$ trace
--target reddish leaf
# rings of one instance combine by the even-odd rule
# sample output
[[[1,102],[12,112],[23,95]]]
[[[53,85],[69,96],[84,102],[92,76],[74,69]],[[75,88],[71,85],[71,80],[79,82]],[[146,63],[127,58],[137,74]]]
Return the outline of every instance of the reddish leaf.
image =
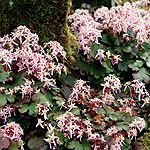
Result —
[[[0,132],[0,150],[5,149],[3,148],[7,148],[11,145],[11,141],[7,138],[2,136],[4,135]]]

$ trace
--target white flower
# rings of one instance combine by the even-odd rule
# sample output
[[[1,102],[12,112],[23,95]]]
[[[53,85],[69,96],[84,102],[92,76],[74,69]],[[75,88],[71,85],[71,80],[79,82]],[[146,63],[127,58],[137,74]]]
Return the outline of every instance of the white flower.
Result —
[[[43,128],[45,127],[41,124],[45,121],[42,121],[42,120],[38,118],[38,122],[36,126],[37,128],[39,125]]]

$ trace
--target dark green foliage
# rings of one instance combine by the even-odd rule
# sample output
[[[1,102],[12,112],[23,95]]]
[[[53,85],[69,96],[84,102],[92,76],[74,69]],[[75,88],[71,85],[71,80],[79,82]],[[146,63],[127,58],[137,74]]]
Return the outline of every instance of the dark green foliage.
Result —
[[[93,1],[89,0],[79,0],[81,1],[77,0],[72,0],[73,4],[73,5],[75,9],[80,7],[82,3],[86,3],[91,5],[91,7],[96,7],[97,8],[103,6],[110,8],[111,6],[111,0],[91,0]]]

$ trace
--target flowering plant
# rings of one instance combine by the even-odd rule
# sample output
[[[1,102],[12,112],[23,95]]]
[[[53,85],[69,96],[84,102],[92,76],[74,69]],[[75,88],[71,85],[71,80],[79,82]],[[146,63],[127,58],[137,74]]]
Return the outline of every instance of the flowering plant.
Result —
[[[12,118],[12,111],[16,116],[15,111],[19,108],[19,112],[22,113],[28,110],[30,115],[34,114],[34,110],[33,105],[35,105],[39,102],[30,101],[32,97],[33,99],[33,95],[40,94],[42,95],[42,87],[48,90],[52,89],[56,89],[56,82],[54,78],[54,72],[56,72],[60,75],[63,70],[66,74],[66,69],[65,64],[61,63],[61,59],[66,59],[66,53],[63,48],[58,42],[54,41],[50,41],[49,43],[45,43],[43,47],[38,44],[39,39],[37,35],[31,32],[26,26],[20,26],[9,35],[5,35],[4,37],[0,38],[0,91],[1,98],[0,105],[0,118],[4,120],[4,123],[6,123],[8,118]],[[15,126],[14,122],[11,129],[11,123],[6,125],[2,126],[2,132],[4,133],[4,137],[6,137],[13,141],[23,143],[19,136],[23,134],[23,132],[17,133],[19,129],[13,129]],[[30,103],[30,107],[26,108],[24,102],[26,103]],[[49,102],[47,99],[43,102],[47,103]],[[19,125],[16,124],[16,128],[20,128]],[[8,99],[8,105],[6,103]],[[23,147],[20,148],[23,149]],[[8,130],[7,128],[8,125]]]
[[[150,97],[148,92],[145,88],[145,84],[140,81],[141,80],[136,80],[122,84],[118,78],[111,74],[104,78],[103,90],[101,94],[94,95],[89,85],[88,86],[86,81],[81,80],[77,80],[69,97],[67,101],[62,101],[64,100],[58,97],[53,97],[57,100],[56,103],[59,107],[61,111],[61,115],[53,114],[54,122],[46,116],[44,116],[44,121],[39,118],[38,121],[37,126],[41,126],[43,128],[47,128],[48,138],[44,140],[49,143],[50,149],[58,146],[62,144],[67,145],[63,139],[67,139],[70,141],[68,147],[69,149],[77,144],[84,149],[82,143],[86,138],[89,144],[91,142],[91,147],[96,150],[97,149],[111,149],[111,150],[127,148],[128,150],[130,141],[137,138],[138,132],[140,132],[145,128],[146,124],[144,119],[137,116],[136,111],[136,107],[138,106],[143,108],[146,104],[149,104]],[[49,109],[47,107],[39,104],[37,106],[40,116],[43,115],[44,111]],[[45,114],[49,115],[47,110]],[[81,144],[78,142],[80,140]]]
[[[75,58],[77,59],[74,69],[81,71],[81,75],[87,75],[89,80],[95,80],[99,85],[102,80],[100,80],[110,73],[114,73],[122,78],[127,81],[125,77],[126,74],[130,74],[135,79],[140,79],[149,84],[150,79],[149,68],[149,51],[150,47],[149,42],[149,36],[148,19],[149,11],[145,11],[137,7],[142,3],[148,5],[150,1],[138,1],[134,3],[126,3],[122,6],[113,6],[110,10],[106,7],[98,8],[94,13],[94,15],[89,13],[88,10],[83,9],[79,10],[80,9],[76,10],[74,14],[70,15],[68,19],[70,23],[70,29],[73,34],[76,38],[78,43],[78,55],[74,54]]]
[[[66,53],[61,45],[56,41],[50,41],[43,46],[39,45],[38,35],[34,34],[26,26],[20,26],[10,34],[0,38],[0,132],[0,136],[9,144],[3,148],[30,149],[73,149],[88,150],[92,149],[97,150],[124,150],[133,149],[132,141],[135,141],[147,126],[147,116],[142,114],[149,103],[150,96],[146,87],[149,80],[149,70],[150,64],[148,59],[150,58],[149,53],[150,48],[149,41],[149,28],[148,11],[139,10],[136,6],[140,3],[126,3],[122,6],[116,6],[109,9],[105,7],[97,9],[93,15],[83,9],[74,11],[76,12],[69,16],[70,28],[77,40],[78,44],[78,53],[74,50],[75,63],[69,68],[72,74],[67,75],[67,70],[62,60],[66,58]],[[0,140],[0,149],[1,147],[1,138]]]

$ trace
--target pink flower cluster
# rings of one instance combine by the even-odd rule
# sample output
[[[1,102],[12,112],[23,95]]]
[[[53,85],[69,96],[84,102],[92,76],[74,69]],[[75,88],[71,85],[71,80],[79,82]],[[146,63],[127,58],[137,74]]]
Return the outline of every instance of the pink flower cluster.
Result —
[[[123,146],[123,143],[125,146],[124,139],[125,139],[123,135],[119,134],[117,135],[116,135],[114,139],[115,141],[115,143],[110,146],[110,150],[121,150]]]
[[[138,119],[133,120],[129,125],[129,129],[126,134],[122,134],[125,132],[121,132],[114,126],[107,129],[107,133],[105,135],[109,140],[104,139],[104,134],[100,134],[94,131],[94,125],[89,120],[81,119],[77,116],[72,113],[72,108],[82,112],[82,115],[89,113],[91,115],[97,115],[98,108],[102,108],[107,105],[111,111],[115,113],[114,108],[110,108],[112,103],[115,107],[114,103],[118,105],[118,109],[115,111],[129,113],[132,117],[132,109],[140,99],[141,100],[147,96],[147,92],[144,85],[141,81],[135,80],[131,82],[127,82],[126,84],[122,85],[119,79],[113,75],[110,75],[104,78],[105,83],[101,85],[104,85],[103,94],[98,98],[96,97],[92,98],[93,96],[92,91],[88,85],[86,81],[81,80],[77,80],[74,86],[73,91],[69,96],[68,101],[62,102],[62,107],[67,111],[61,115],[56,117],[57,126],[56,128],[46,122],[39,119],[38,120],[37,126],[41,126],[42,128],[47,127],[48,131],[48,138],[44,140],[50,144],[50,149],[58,144],[61,144],[57,135],[57,132],[63,132],[65,137],[76,140],[79,138],[80,142],[84,134],[88,134],[88,140],[94,143],[91,145],[94,150],[97,150],[102,147],[106,150],[110,149],[111,150],[121,150],[122,146],[125,145],[124,140],[127,134],[131,141],[135,137],[136,139],[137,133],[137,128],[141,132],[145,126],[145,122],[143,118],[138,117]],[[36,108],[38,108],[40,116],[41,115],[47,114],[47,106],[45,107],[44,105],[38,104]],[[121,90],[126,90],[126,97],[124,94],[122,99],[115,98],[118,92],[125,92]],[[100,114],[100,120],[102,121],[106,114]],[[86,109],[81,110],[78,106],[80,103]],[[47,116],[43,118],[46,120]],[[105,123],[105,129],[107,128]],[[45,113],[43,112],[45,108]],[[139,90],[142,89],[142,92]],[[137,101],[137,97],[139,98]]]
[[[118,131],[118,130],[115,126],[110,128],[107,130],[107,136],[112,136],[112,135],[117,133]]]
[[[97,9],[94,15],[96,21],[98,21],[98,20],[102,22],[101,25],[101,29],[107,28],[105,29],[111,28],[114,33],[114,35],[121,32],[125,33],[123,37],[127,40],[134,38],[127,34],[127,29],[134,32],[135,33],[134,37],[137,41],[142,42],[149,42],[150,30],[150,23],[149,21],[150,13],[149,11],[145,11],[141,9],[136,8],[139,4],[143,3],[143,1],[139,2],[139,1],[132,4],[128,2],[127,2],[122,6],[119,5],[117,6],[112,7],[110,10],[106,7],[104,7]],[[150,3],[146,0],[146,4],[148,3]]]
[[[101,34],[102,30],[100,30],[101,24],[95,21],[93,17],[89,14],[88,10],[81,10],[77,9],[74,14],[69,16],[68,18],[71,23],[72,21],[71,28],[71,29],[73,33],[77,38],[79,46],[79,50],[83,50],[84,51],[84,55],[87,55],[88,60],[91,61],[93,60],[89,54],[91,51],[90,43],[96,42],[94,43],[101,44],[98,42],[98,38],[102,37]],[[121,59],[119,55],[114,55],[109,52],[110,51],[106,52],[106,55],[104,54],[105,52],[104,50],[99,49],[97,55],[95,56],[95,60],[99,60],[101,62],[102,59],[107,56],[111,61],[112,64],[118,64]]]
[[[128,138],[132,139],[131,140],[135,137],[136,140],[137,135],[138,131],[137,133],[137,129],[141,132],[145,127],[145,122],[143,118],[138,117],[138,120],[135,119],[134,122],[133,120],[131,124],[129,124],[130,130],[128,132]]]
[[[90,147],[93,147],[94,150],[98,150],[101,146],[100,147],[100,143],[103,143],[107,141],[105,140],[103,135],[101,135],[98,133],[92,133],[92,132],[88,134],[88,138],[89,136],[88,140],[92,141],[94,144]]]
[[[17,86],[11,89],[12,88],[7,89],[4,87],[0,87],[0,92],[2,92],[6,94],[7,95],[11,94],[12,95],[18,92],[22,94],[22,99],[23,99],[25,95],[30,95],[30,98],[32,94],[35,93],[39,93],[40,91],[40,89],[35,89],[32,87],[35,83],[35,81],[33,80],[25,79],[24,77],[25,83],[19,86]]]
[[[61,70],[65,71],[66,74],[66,67],[61,63],[59,63],[60,58],[66,59],[66,53],[58,42],[54,41],[50,41],[50,42],[45,44],[44,47],[40,46],[38,43],[39,40],[37,35],[30,32],[30,31],[27,27],[23,26],[20,26],[9,35],[6,35],[2,38],[0,38],[0,61],[2,66],[3,66],[5,71],[16,71],[20,72],[20,71],[24,70],[27,75],[31,77],[35,76],[39,80],[42,82],[45,82],[44,86],[49,88],[50,87],[55,85],[55,81],[51,78],[50,78],[54,71],[56,72],[56,71],[60,74],[61,74]],[[48,51],[48,53],[45,52]]]
[[[18,124],[14,122],[9,122],[11,123],[7,123],[7,124],[2,126],[1,129],[2,134],[3,132],[3,136],[11,140],[12,141],[19,142],[21,145],[21,150],[24,150],[23,145],[24,145],[22,139],[21,141],[21,136],[24,134],[22,129],[19,124]]]
[[[108,129],[107,130],[107,136],[111,136],[112,137],[111,142],[112,140],[112,144],[110,146],[110,150],[121,150],[121,148],[123,145],[124,143],[125,145],[124,140],[125,138],[122,134],[118,133],[118,129],[114,126],[115,127],[112,127]]]
[[[73,91],[69,97],[68,101],[76,102],[74,101],[80,102],[85,101],[83,100],[89,98],[90,94],[90,86],[88,86],[86,85],[86,81],[84,81],[80,79],[81,80],[77,80],[74,86]]]
[[[68,20],[72,23],[71,26],[71,30],[75,35],[77,38],[79,46],[79,50],[83,50],[84,51],[84,55],[86,54],[88,55],[91,50],[90,46],[90,42],[94,42],[98,44],[99,44],[98,39],[101,35],[102,30],[99,30],[100,23],[96,22],[93,18],[89,13],[88,10],[86,10],[80,9],[82,10],[77,9],[74,14],[70,15],[68,18]]]
[[[109,103],[114,102],[118,104],[119,104],[119,111],[125,112],[128,113],[132,116],[133,114],[132,110],[134,106],[135,106],[137,102],[143,101],[144,102],[142,106],[140,107],[145,107],[143,106],[149,103],[149,101],[150,97],[148,92],[145,87],[145,84],[143,83],[139,80],[134,80],[130,82],[126,82],[123,86],[120,81],[120,80],[113,75],[110,75],[104,78],[105,83],[101,85],[104,86],[103,91],[103,96],[101,101],[104,103]],[[117,91],[122,92],[120,91],[127,92],[128,90],[128,94],[125,94],[127,95],[116,100],[113,95],[114,95],[114,92],[117,93],[119,92]],[[123,89],[124,87],[124,91]]]
[[[149,0],[139,0],[141,1],[136,1],[131,3],[133,7],[138,7],[142,5],[146,5],[150,4]]]
[[[133,97],[134,97],[135,94],[138,98],[138,101],[143,101],[144,102],[142,106],[140,107],[143,107],[147,104],[149,103],[150,96],[148,91],[146,90],[145,86],[144,82],[143,84],[140,80],[134,80],[130,82],[128,82],[124,85],[125,87],[124,91],[125,90],[128,88],[130,91],[130,96]]]
[[[58,145],[56,144],[61,145],[62,143],[60,141],[58,136],[56,136],[53,130],[54,130],[52,126],[51,125],[51,129],[48,129],[48,138],[47,139],[43,139],[48,143],[49,143],[50,149],[54,148],[53,149]],[[53,146],[52,147],[52,145],[53,145]]]
[[[103,90],[103,94],[106,92],[104,91],[108,92],[106,90],[109,89],[116,93],[117,93],[118,89],[120,91],[122,85],[119,79],[120,78],[118,78],[111,74],[108,75],[108,76],[104,78],[104,82],[106,83],[100,85],[104,86]],[[109,92],[110,94],[111,92],[112,91]]]
[[[81,142],[81,139],[84,133],[88,133],[90,137],[90,135],[92,130],[92,125],[89,120],[81,121],[82,120],[78,118],[80,117],[74,117],[76,116],[72,113],[67,111],[67,112],[61,115],[56,118],[57,122],[57,126],[61,129],[58,130],[61,131],[65,132],[64,135],[65,136],[69,138],[69,139],[75,137],[80,139]]]
[[[38,109],[38,113],[39,115],[44,117],[44,120],[47,120],[47,115],[50,110],[51,110],[50,105],[49,101],[48,103],[47,101],[45,106],[43,103],[43,105],[39,103],[39,104],[36,105],[38,106],[34,107]],[[40,125],[42,125],[38,123],[37,126]]]
[[[5,124],[5,121],[6,123],[7,118],[11,117],[13,112],[15,116],[14,110],[15,109],[11,107],[6,105],[7,106],[5,106],[2,108],[0,108],[0,119],[3,119]]]
[[[98,50],[97,56],[96,54],[95,59],[100,61],[101,62],[102,61],[104,57],[106,57],[111,61],[112,65],[118,64],[121,60],[122,62],[121,56],[119,55],[114,55],[110,53],[110,51],[107,52],[102,49],[98,49],[97,52]]]
[[[56,147],[58,143],[60,145],[61,143],[58,136],[56,136],[55,132],[58,130],[49,123],[48,124],[48,120],[46,123],[48,113],[51,109],[50,107],[50,103],[48,102],[45,103],[47,104],[43,104],[43,105],[39,103],[35,108],[39,109],[38,110],[38,114],[41,116],[43,116],[45,121],[43,121],[39,118],[38,117],[38,122],[36,126],[37,127],[39,126],[44,129],[44,127],[46,127],[48,131],[47,132],[47,138],[45,139],[44,140],[49,144],[50,148],[51,149]]]

